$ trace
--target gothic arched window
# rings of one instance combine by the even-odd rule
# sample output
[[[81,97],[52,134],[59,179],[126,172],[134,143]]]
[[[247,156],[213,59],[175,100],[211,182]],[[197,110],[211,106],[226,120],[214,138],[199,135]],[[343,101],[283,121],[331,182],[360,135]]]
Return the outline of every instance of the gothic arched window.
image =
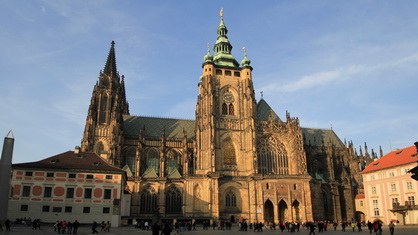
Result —
[[[105,153],[105,151],[104,144],[101,142],[99,142],[96,146],[96,153],[99,155],[103,153]]]
[[[234,115],[234,106],[231,102],[231,104],[229,104],[228,112],[229,110],[228,114],[230,115]]]
[[[166,213],[181,213],[182,211],[182,197],[181,192],[177,187],[173,185],[168,188],[166,192]]]
[[[181,165],[179,164],[181,156],[179,152],[173,149],[168,152],[166,160],[166,167],[165,174],[168,175],[172,173],[172,171],[177,170],[181,175],[182,170],[181,169]]]
[[[107,107],[108,99],[107,95],[104,94],[101,98],[100,105],[100,113],[99,122],[100,124],[104,124],[107,123]]]
[[[260,174],[277,174],[284,175],[289,174],[288,160],[287,153],[283,144],[273,137],[268,137],[270,138],[265,138],[261,139],[257,147],[258,161],[258,168]]]
[[[236,202],[236,197],[235,193],[230,190],[230,191],[226,193],[226,207],[236,207],[237,203]]]
[[[191,155],[188,159],[188,175],[193,175],[194,173],[194,160],[192,156]]]
[[[152,168],[155,172],[158,176],[159,175],[160,159],[160,155],[158,150],[154,148],[152,148],[148,150],[146,154],[146,159],[144,171]]]
[[[157,194],[154,188],[148,185],[142,191],[140,197],[140,209],[141,213],[149,213],[147,214],[153,213],[157,208]]]
[[[235,165],[236,163],[236,158],[235,149],[233,143],[231,139],[227,139],[223,144],[222,149],[223,150],[224,164],[231,165]]]
[[[228,113],[228,107],[226,103],[223,103],[222,106],[222,115],[227,115]]]
[[[136,171],[136,149],[134,147],[130,147],[126,152],[125,160],[125,164],[129,167],[132,173],[135,173]]]

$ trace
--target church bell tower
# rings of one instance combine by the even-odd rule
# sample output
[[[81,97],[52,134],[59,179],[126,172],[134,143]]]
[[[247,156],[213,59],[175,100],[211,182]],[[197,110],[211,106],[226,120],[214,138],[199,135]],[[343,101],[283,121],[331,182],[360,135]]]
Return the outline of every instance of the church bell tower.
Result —
[[[129,106],[126,100],[124,76],[120,77],[116,67],[115,44],[113,40],[111,46],[105,66],[103,71],[100,71],[99,79],[94,87],[91,100],[88,111],[85,128],[81,145],[81,150],[88,152],[96,152],[102,157],[110,163],[118,166],[121,161],[120,157],[121,151],[121,147],[123,143],[123,115],[129,115]]]
[[[252,78],[252,68],[250,65],[250,60],[245,56],[240,65],[236,60],[231,53],[232,47],[227,36],[228,31],[221,13],[221,18],[217,33],[218,37],[214,46],[214,54],[212,56],[208,47],[208,54],[204,56],[203,71],[199,85],[199,92],[196,110],[196,153],[197,157],[196,168],[196,174],[217,174],[233,176],[247,176],[255,173],[255,158],[256,154],[255,143],[255,128],[256,104]]]

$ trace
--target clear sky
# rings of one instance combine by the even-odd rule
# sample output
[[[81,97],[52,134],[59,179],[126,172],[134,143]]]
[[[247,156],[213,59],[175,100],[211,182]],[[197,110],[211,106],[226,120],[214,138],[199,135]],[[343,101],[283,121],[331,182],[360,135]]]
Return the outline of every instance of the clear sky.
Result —
[[[224,18],[235,58],[240,62],[243,57],[242,47],[246,46],[248,58],[252,60],[254,85],[258,101],[262,90],[264,98],[283,120],[287,109],[293,117],[298,117],[302,127],[333,129],[342,140],[352,141],[357,150],[367,142],[368,147],[378,151],[380,144],[385,154],[394,149],[410,146],[418,139],[418,109],[417,105],[418,71],[418,1],[367,0],[339,1],[218,1],[135,1],[124,1],[0,0],[0,137],[5,136],[11,128],[15,138],[13,163],[35,161],[74,149],[81,141],[92,90],[105,63],[111,42],[115,41],[118,70],[125,78],[131,115],[138,115],[193,119],[198,91],[197,85],[202,72],[201,65],[209,43],[211,47],[216,42],[220,8],[224,7]]]

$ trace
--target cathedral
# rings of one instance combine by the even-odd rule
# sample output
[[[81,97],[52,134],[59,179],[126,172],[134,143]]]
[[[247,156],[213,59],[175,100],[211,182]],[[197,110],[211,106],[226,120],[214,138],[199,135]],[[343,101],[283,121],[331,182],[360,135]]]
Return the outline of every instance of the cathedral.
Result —
[[[112,42],[104,69],[100,73],[98,81],[94,87],[81,143],[81,151],[94,152],[113,165],[123,169],[127,172],[128,180],[125,192],[131,196],[129,217],[133,219],[150,219],[158,210],[162,219],[186,219],[236,222],[244,220],[248,222],[308,221],[319,220],[350,220],[357,217],[354,201],[355,196],[363,191],[363,184],[359,173],[372,159],[368,152],[357,154],[352,142],[341,141],[332,129],[321,129],[301,128],[298,118],[286,113],[286,117],[280,118],[264,99],[255,100],[251,62],[245,54],[240,64],[232,54],[232,46],[227,36],[228,30],[221,16],[212,55],[210,49],[203,58],[202,75],[198,81],[198,95],[196,103],[195,120],[173,119],[130,115],[125,89],[124,76],[120,76],[116,66],[115,43]]]

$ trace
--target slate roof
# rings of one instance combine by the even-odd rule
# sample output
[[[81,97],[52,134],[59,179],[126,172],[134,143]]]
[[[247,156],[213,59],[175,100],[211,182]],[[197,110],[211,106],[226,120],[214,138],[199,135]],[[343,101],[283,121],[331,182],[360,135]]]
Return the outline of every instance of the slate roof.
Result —
[[[137,116],[124,115],[124,135],[139,135],[140,131],[145,128],[144,134],[147,136],[162,136],[165,129],[166,137],[170,137],[181,138],[184,136],[183,131],[187,132],[187,137],[191,138],[195,137],[195,120],[176,119],[151,117]]]
[[[416,146],[411,146],[409,147],[398,150],[395,150],[389,153],[377,160],[369,164],[361,173],[366,173],[392,167],[403,165],[411,163],[418,161]]]
[[[257,107],[257,112],[258,120],[263,121],[268,121],[269,115],[271,115],[273,121],[280,121],[281,123],[281,120],[277,114],[274,111],[263,98],[258,102]]]
[[[329,129],[322,129],[306,128],[302,128],[302,132],[305,140],[306,140],[306,144],[310,144],[314,146],[322,146],[322,142],[323,142],[325,146],[329,146],[330,144],[331,143],[337,147],[345,147],[344,143],[343,143],[333,130]]]
[[[39,161],[25,163],[13,164],[11,168],[35,168],[40,169],[69,170],[78,171],[82,170],[89,171],[101,171],[108,172],[123,173],[124,171],[116,167],[112,166],[105,161],[98,155],[96,153],[88,152],[82,152],[76,153],[73,151],[68,151]]]

